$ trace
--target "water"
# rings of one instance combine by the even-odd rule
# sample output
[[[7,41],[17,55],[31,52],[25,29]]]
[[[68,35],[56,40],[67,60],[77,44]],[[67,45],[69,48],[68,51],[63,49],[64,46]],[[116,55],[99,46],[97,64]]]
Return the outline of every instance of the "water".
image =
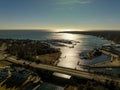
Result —
[[[60,39],[73,40],[81,42],[77,44],[74,48],[64,47],[60,47],[62,52],[61,58],[59,63],[57,65],[59,66],[71,68],[75,69],[76,68],[81,69],[77,64],[79,60],[81,64],[85,64],[94,63],[97,61],[85,61],[80,59],[79,54],[80,53],[84,51],[85,50],[92,50],[92,49],[101,47],[102,45],[110,42],[111,41],[104,40],[97,37],[88,35],[76,34],[59,33],[50,32],[44,31],[37,31],[31,30],[33,31],[28,30],[22,31],[23,30],[19,31],[21,30],[17,31],[18,30],[14,31],[0,31],[0,38],[4,38],[19,39],[30,39],[37,40],[54,39]],[[70,78],[70,76],[68,75],[58,73],[54,73],[54,75],[66,78]],[[103,60],[99,60],[100,63]]]
[[[0,30],[0,38],[4,38],[17,39],[27,39],[40,40],[48,39],[50,37],[51,33],[52,32],[45,31],[41,30],[43,31],[35,30]]]

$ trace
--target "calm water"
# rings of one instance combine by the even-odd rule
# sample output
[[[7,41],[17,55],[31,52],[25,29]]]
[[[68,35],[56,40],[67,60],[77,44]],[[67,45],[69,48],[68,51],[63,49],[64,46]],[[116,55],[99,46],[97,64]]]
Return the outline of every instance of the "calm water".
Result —
[[[48,39],[50,37],[51,33],[46,31],[41,31],[33,30],[35,31],[31,30],[32,31],[26,30],[5,30],[7,31],[3,30],[0,30],[0,38],[5,38],[18,39],[27,39],[40,40]]]
[[[58,33],[49,32],[39,31],[22,31],[18,30],[20,31],[0,31],[0,38],[4,38],[21,39],[30,39],[37,40],[54,39],[60,39],[73,40],[81,42],[79,43],[73,48],[65,47],[61,47],[62,54],[61,56],[60,63],[59,61],[58,66],[68,67],[71,68],[76,69],[74,68],[83,69],[78,66],[77,65],[77,64],[79,60],[81,64],[90,64],[100,62],[103,60],[94,61],[96,60],[90,61],[81,60],[79,56],[79,53],[85,50],[92,50],[92,49],[101,47],[102,45],[110,42],[111,41],[104,40],[97,37],[92,36],[88,35],[76,34]],[[54,75],[66,78],[68,78],[71,76],[67,75],[58,73],[54,73]]]
[[[111,41],[104,40],[97,37],[88,35],[76,34],[59,33],[50,32],[46,31],[38,31],[30,30],[32,31],[24,30],[19,31],[17,30],[11,30],[13,31],[8,30],[6,31],[0,31],[0,38],[4,38],[21,39],[30,39],[37,40],[54,39],[60,39],[73,40],[81,42],[79,43],[73,48],[64,47],[60,47],[62,52],[61,58],[59,63],[57,64],[60,66],[72,68],[77,68],[82,69],[78,66],[77,65],[77,64],[79,60],[81,64],[91,64],[99,62],[103,61],[101,60],[96,60],[98,61],[94,60],[90,61],[81,60],[79,56],[79,53],[83,52],[85,50],[92,50],[92,49],[101,47],[102,45],[110,42]],[[55,75],[68,78],[70,77],[68,75],[60,74],[56,73]],[[65,57],[67,58],[64,58]]]

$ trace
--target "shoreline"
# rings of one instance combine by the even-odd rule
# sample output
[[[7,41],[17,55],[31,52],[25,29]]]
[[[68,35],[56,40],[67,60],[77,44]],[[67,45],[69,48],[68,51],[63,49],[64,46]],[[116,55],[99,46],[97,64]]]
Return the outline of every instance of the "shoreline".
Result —
[[[3,47],[7,47],[1,51],[16,57],[17,60],[24,59],[32,62],[41,63],[52,64],[57,60],[60,58],[61,54],[61,52],[59,48],[52,47],[47,43],[42,42],[44,41],[34,40],[29,40],[23,39],[25,40],[21,39],[23,40],[19,39],[20,40],[16,39],[0,39],[0,45],[2,49],[3,45],[5,46]]]
[[[60,33],[66,33],[79,34],[90,35],[98,37],[103,39],[110,40],[113,42],[117,43],[115,44],[120,44],[120,34],[119,36],[120,31],[119,30],[115,31],[110,30],[112,31],[107,30],[109,31],[105,30],[106,31],[98,31],[100,30],[96,31],[69,31],[57,32]]]

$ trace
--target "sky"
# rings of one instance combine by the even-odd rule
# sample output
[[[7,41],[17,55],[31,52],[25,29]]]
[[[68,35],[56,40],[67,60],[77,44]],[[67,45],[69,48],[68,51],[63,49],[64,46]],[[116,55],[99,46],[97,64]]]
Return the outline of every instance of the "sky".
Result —
[[[108,30],[120,30],[120,0],[0,0],[0,29],[41,29],[60,30]]]

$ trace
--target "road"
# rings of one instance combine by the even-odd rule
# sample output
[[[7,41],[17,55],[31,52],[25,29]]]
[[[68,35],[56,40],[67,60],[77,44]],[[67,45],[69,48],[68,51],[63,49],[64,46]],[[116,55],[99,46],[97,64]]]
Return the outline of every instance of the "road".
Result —
[[[117,78],[118,79],[113,78],[113,79],[110,77],[105,76],[97,74],[95,74],[83,71],[73,69],[57,66],[51,65],[41,64],[37,64],[33,62],[32,63],[24,60],[17,60],[11,57],[7,57],[6,60],[16,64],[23,65],[29,65],[31,67],[39,69],[43,69],[55,72],[57,72],[66,74],[79,77],[90,79],[92,80],[93,79],[97,81],[105,82],[107,80],[112,80],[116,82],[120,83],[120,77],[119,79]]]

